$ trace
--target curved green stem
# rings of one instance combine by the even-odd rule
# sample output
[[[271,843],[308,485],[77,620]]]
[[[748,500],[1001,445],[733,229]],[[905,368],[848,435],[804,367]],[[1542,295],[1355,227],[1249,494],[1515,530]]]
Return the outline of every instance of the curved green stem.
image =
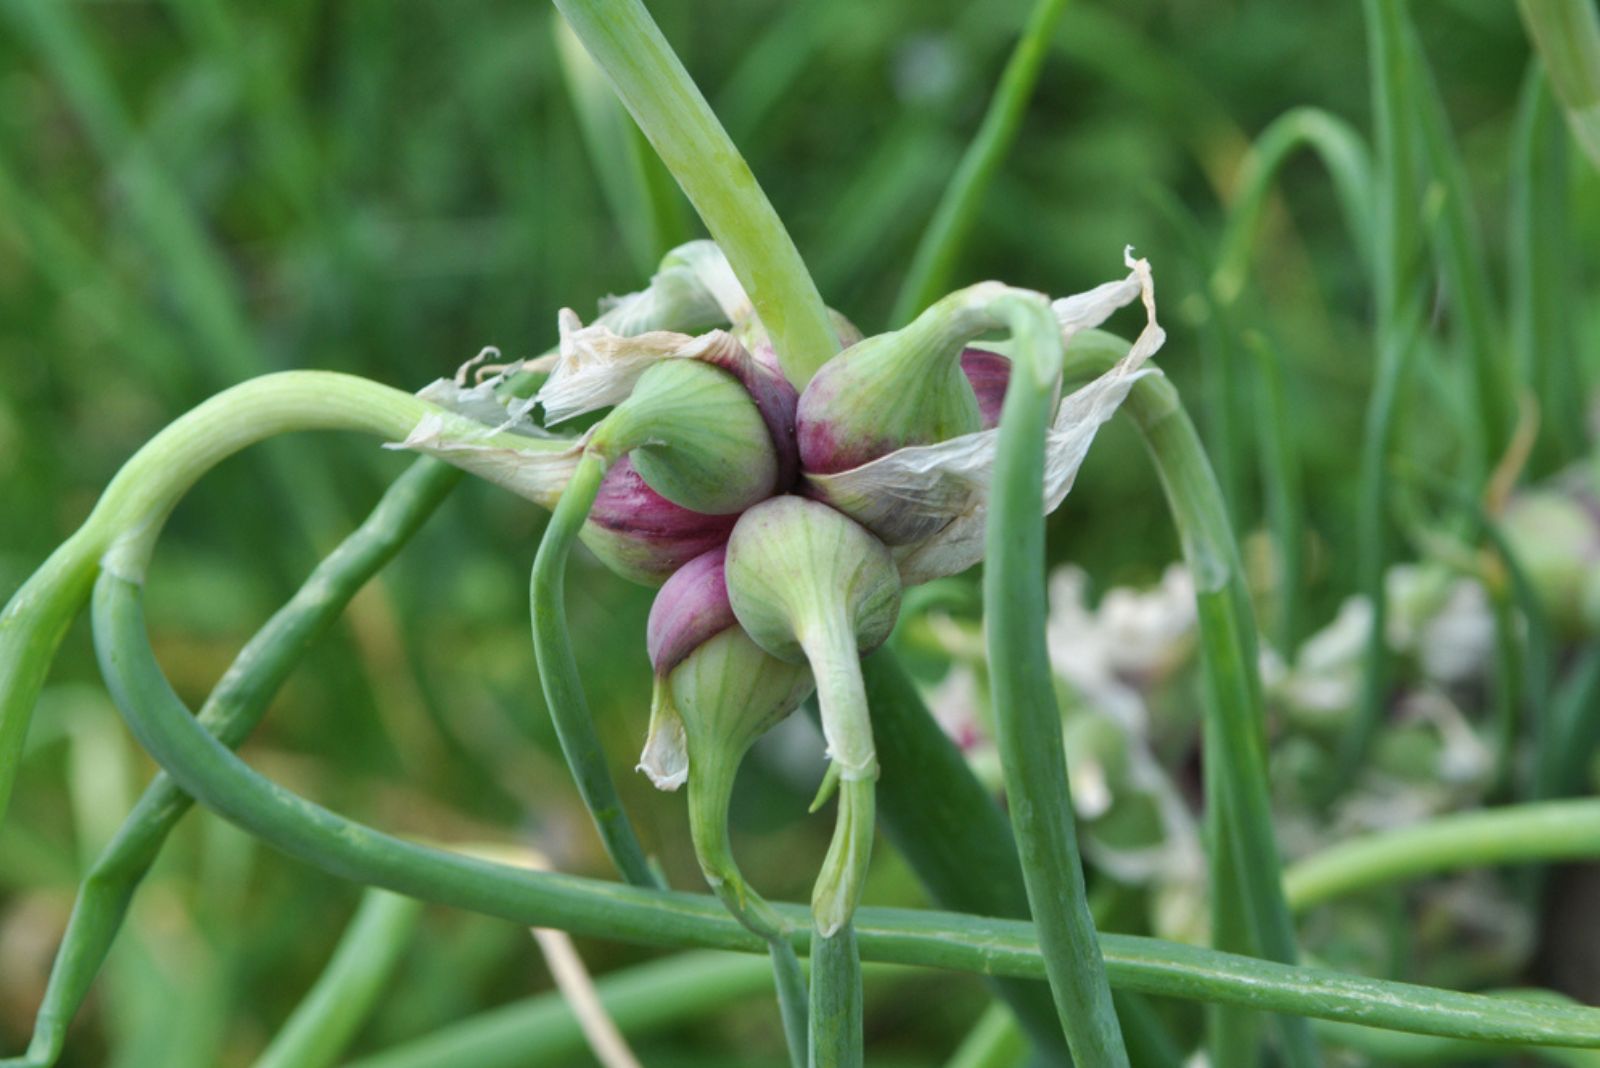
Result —
[[[248,380],[205,401],[160,432],[122,467],[80,529],[17,591],[0,614],[0,815],[3,819],[36,698],[65,629],[86,601],[96,569],[103,566],[139,579],[168,514],[190,487],[215,464],[249,445],[288,431],[319,429],[360,430],[394,439],[404,438],[424,416],[433,415],[465,431],[480,432],[482,427],[401,391],[349,375],[298,370]],[[520,449],[545,450],[560,444],[502,434]]]
[[[587,450],[580,461],[551,516],[533,563],[530,588],[533,639],[542,690],[567,763],[609,856],[627,881],[639,886],[660,886],[660,879],[650,865],[623,808],[586,700],[567,628],[565,605],[565,565],[599,490],[608,462],[595,450]]]
[[[1373,219],[1372,168],[1369,153],[1360,135],[1341,118],[1317,108],[1298,106],[1269,123],[1253,143],[1238,180],[1238,190],[1230,207],[1211,282],[1214,298],[1224,306],[1233,304],[1245,288],[1250,257],[1272,188],[1287,162],[1302,148],[1312,149],[1329,175],[1343,211],[1346,230],[1364,266],[1371,270],[1373,259]]]
[[[1257,640],[1241,565],[1220,492],[1197,433],[1169,380],[1153,373],[1135,383],[1122,410],[1139,430],[1157,470],[1196,590],[1205,700],[1205,783],[1214,944],[1291,964],[1297,957],[1294,926],[1278,876],[1282,866],[1274,834],[1266,758],[1265,712],[1258,671]],[[1100,330],[1077,335],[1067,352],[1067,377],[1101,373],[1127,352],[1128,343]],[[1300,1064],[1318,1064],[1313,1041],[1301,1021],[1283,1019],[1284,1052]]]
[[[327,1068],[339,1059],[370,1012],[408,944],[420,914],[422,902],[374,888],[366,891],[360,906],[322,974],[257,1061],[253,1068]]]
[[[187,791],[215,811],[277,847],[334,874],[416,897],[497,916],[525,926],[561,927],[575,934],[655,944],[760,951],[764,945],[710,897],[641,888],[493,863],[406,842],[339,816],[265,779],[204,731],[173,692],[149,647],[138,586],[107,572],[97,586],[94,615],[97,652],[114,698],[141,742]],[[1214,1001],[1421,1033],[1509,1042],[1600,1048],[1600,1010],[1479,996],[1282,964],[1142,937],[1102,935],[1108,974],[1123,989],[1156,995]],[[855,916],[855,931],[863,958],[1037,980],[1046,971],[1031,924],[936,912],[863,907]],[[778,905],[778,911],[800,921],[807,913],[798,906]],[[811,935],[796,924],[796,948],[806,948]]]
[[[1585,799],[1524,804],[1453,814],[1403,828],[1352,838],[1310,856],[1290,867],[1284,876],[1285,891],[1293,908],[1299,912],[1336,897],[1375,886],[1457,869],[1505,864],[1590,859],[1600,856],[1600,799]]]
[[[949,288],[958,256],[976,218],[982,198],[1015,138],[1067,0],[1037,0],[976,134],[962,158],[920,240],[898,294],[890,321],[896,324],[908,322]]]
[[[807,1064],[808,1000],[807,982],[792,944],[790,923],[747,883],[733,856],[728,830],[729,808],[737,761],[725,768],[722,761],[696,762],[688,781],[688,806],[691,836],[695,852],[705,878],[725,907],[747,928],[767,942],[790,1061],[794,1068],[803,1068]]]
[[[260,720],[271,700],[311,643],[328,628],[368,579],[397,552],[459,480],[460,471],[425,457],[414,462],[387,491],[367,519],[322,562],[291,599],[240,651],[197,715],[198,722],[229,748],[239,745]],[[163,771],[152,780],[107,848],[95,861],[81,885],[38,1013],[25,1065],[44,1068],[60,1058],[68,1028],[106,958],[137,887],[151,867],[169,834],[194,801]]]
[[[750,169],[640,0],[556,0],[556,6],[602,69],[723,250],[771,338],[786,376],[800,389],[838,348],[838,340],[821,298],[792,241]]]
[[[1088,1065],[1127,1065],[1127,1058],[1086,897],[1081,857],[1078,852],[1059,708],[1045,639],[1044,448],[1063,358],[1059,329],[1044,302],[1018,296],[998,300],[995,311],[1009,319],[1016,344],[1013,369],[1000,420],[985,546],[984,604],[993,701],[1007,796],[1032,913],[1039,931],[1059,1015],[1074,1059]]]

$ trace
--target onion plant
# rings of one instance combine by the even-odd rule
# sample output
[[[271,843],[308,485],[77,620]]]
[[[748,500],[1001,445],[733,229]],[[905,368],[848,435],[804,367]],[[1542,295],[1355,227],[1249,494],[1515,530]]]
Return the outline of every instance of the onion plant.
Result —
[[[1108,249],[1109,282],[1062,297],[995,280],[947,291],[982,198],[1014,136],[1065,4],[1038,0],[983,123],[907,269],[891,328],[867,335],[831,308],[754,174],[640,0],[559,0],[564,74],[614,209],[633,216],[628,254],[651,278],[588,322],[563,309],[555,348],[536,360],[462,369],[415,393],[333,371],[262,373],[233,297],[208,279],[205,239],[143,148],[128,149],[141,226],[171,233],[194,317],[239,382],[177,419],[128,460],[82,525],[14,594],[0,617],[0,816],[5,813],[40,690],[66,632],[87,605],[105,684],[132,733],[162,769],[82,881],[26,1051],[0,1065],[55,1065],[140,884],[194,801],[269,845],[367,891],[321,978],[256,1063],[311,1066],[337,1061],[396,968],[424,901],[574,934],[689,951],[600,981],[600,1001],[622,1025],[679,1018],[738,993],[772,989],[793,1068],[865,1064],[864,977],[879,965],[968,971],[988,979],[996,1001],[952,1064],[1006,1063],[1023,1055],[1093,1068],[1175,1063],[1185,1052],[1146,997],[1203,1002],[1211,1065],[1319,1065],[1323,1040],[1396,1057],[1507,1044],[1600,1050],[1600,1011],[1524,992],[1493,996],[1377,979],[1302,963],[1294,916],[1339,894],[1464,866],[1593,857],[1600,849],[1594,802],[1560,799],[1578,774],[1561,755],[1594,733],[1581,711],[1600,677],[1592,658],[1574,675],[1524,804],[1353,840],[1285,869],[1276,832],[1256,612],[1235,533],[1250,433],[1218,440],[1230,501],[1177,389],[1152,361],[1167,337],[1157,315],[1156,270],[1130,249]],[[309,800],[235,756],[307,648],[459,482],[464,471],[549,511],[530,575],[532,650],[563,758],[619,882],[530,869],[378,830]],[[1217,354],[1249,346],[1262,388],[1221,393],[1208,432],[1258,396],[1272,532],[1281,544],[1276,640],[1291,654],[1305,609],[1292,596],[1305,542],[1301,488],[1275,349],[1235,328],[1274,175],[1295,148],[1311,146],[1328,166],[1375,300],[1378,357],[1362,454],[1361,573],[1374,604],[1363,705],[1326,787],[1335,794],[1361,770],[1388,691],[1383,609],[1396,416],[1426,328],[1422,259],[1432,236],[1470,369],[1462,483],[1483,484],[1517,432],[1502,337],[1455,147],[1418,41],[1399,0],[1367,0],[1378,135],[1371,151],[1345,123],[1310,109],[1284,115],[1257,142],[1205,288]],[[1102,930],[1086,875],[1046,627],[1046,517],[1062,505],[1100,428],[1120,412],[1146,446],[1193,586],[1202,671],[1203,796],[1210,947]],[[145,624],[145,582],[167,519],[204,473],[257,441],[305,430],[358,431],[420,456],[245,648],[192,716],[156,658]],[[646,629],[632,638],[653,669],[652,710],[637,765],[662,790],[685,787],[689,835],[709,895],[671,887],[634,827],[588,702],[565,596],[568,565],[579,542],[618,576],[659,589]],[[760,738],[808,702],[827,746],[812,813],[831,807],[832,837],[806,905],[769,900],[738,862],[729,825],[741,763]],[[890,641],[913,599],[981,562],[984,656],[1005,800],[999,807],[931,717]],[[565,1007],[545,997],[356,1062],[366,1066],[543,1062],[573,1052],[581,1035]],[[44,3],[20,3],[15,19],[66,69],[109,152],[130,142],[124,117],[82,61],[70,23]],[[1583,60],[1551,40],[1561,19],[1531,0],[1521,7],[1550,62],[1554,94],[1581,137],[1594,128]],[[868,879],[880,823],[938,908],[876,906]],[[337,520],[320,467],[312,486],[295,485],[280,460],[265,479],[321,545]],[[1552,104],[1531,78],[1522,135],[1529,160],[1549,157]],[[682,231],[661,168],[675,180],[711,236],[650,259]],[[1530,287],[1516,322],[1529,362],[1556,327]],[[1500,619],[1506,650],[1518,649],[1517,598],[1507,577]],[[1428,235],[1418,221],[1423,167],[1441,205]],[[1522,688],[1507,684],[1507,782]],[[1122,309],[1135,309],[1131,342],[1099,329]],[[1538,215],[1537,174],[1523,174],[1522,212]],[[1569,411],[1560,450],[1582,435]],[[1495,538],[1498,514],[1471,517]]]

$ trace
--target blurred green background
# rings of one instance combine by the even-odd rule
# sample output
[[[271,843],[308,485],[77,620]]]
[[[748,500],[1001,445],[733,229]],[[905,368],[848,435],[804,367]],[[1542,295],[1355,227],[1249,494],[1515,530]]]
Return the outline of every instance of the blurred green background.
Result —
[[[288,368],[336,369],[415,389],[492,344],[513,359],[553,344],[556,311],[643,286],[651,259],[611,217],[560,72],[548,4],[382,0],[276,3],[0,0],[0,590],[8,594],[77,525],[117,466],[164,424],[211,393],[251,375]],[[956,281],[993,277],[1063,295],[1119,275],[1124,244],[1153,261],[1169,341],[1159,361],[1205,415],[1204,282],[1249,141],[1287,108],[1315,104],[1371,132],[1362,18],[1355,1],[1309,7],[1264,0],[1070,3],[1015,147],[989,194]],[[569,871],[607,872],[553,743],[528,644],[526,582],[543,514],[490,486],[466,484],[306,662],[246,750],[252,762],[323,802],[383,826],[455,841],[521,836]],[[827,300],[872,334],[882,328],[916,240],[977,122],[1029,6],[1018,2],[723,0],[651,6],[791,229]],[[188,821],[146,890],[64,1063],[170,1066],[245,1062],[311,981],[355,903],[357,890],[259,849],[207,815]],[[323,436],[267,444],[218,468],[178,510],[156,558],[149,607],[158,652],[184,697],[197,705],[236,650],[407,463],[363,440]],[[1351,588],[1356,453],[1373,362],[1369,289],[1327,178],[1308,157],[1290,165],[1254,257],[1254,288],[1236,314],[1282,357],[1313,542],[1304,580],[1310,620],[1320,624]],[[85,627],[71,635],[37,720],[14,808],[0,834],[0,1054],[24,1045],[75,881],[150,770],[98,687]],[[1513,126],[1529,49],[1511,4],[1437,0],[1413,11],[1458,138],[1494,284],[1505,286]],[[434,910],[359,1048],[377,1048],[550,984],[524,931]],[[1177,552],[1150,469],[1132,435],[1116,426],[1100,440],[1072,498],[1053,523],[1052,554],[1083,564],[1101,585],[1153,579]],[[650,679],[641,635],[650,597],[584,558],[575,566],[571,610],[582,670],[619,771],[642,740]],[[811,784],[802,773],[745,776],[737,816],[745,866],[773,897],[804,899],[828,827],[800,819]],[[868,986],[874,1063],[932,1063],[979,1014],[984,994],[971,979],[929,975]],[[761,999],[645,1045],[649,1063],[758,1063],[783,1051],[770,1007]],[[1600,350],[1600,307],[1592,281],[1600,235],[1600,179],[1570,153],[1571,357]],[[624,775],[624,797],[675,886],[699,886],[680,799]],[[1449,459],[1450,435],[1424,375],[1401,414],[1402,448],[1421,460]],[[872,899],[918,905],[916,884],[885,848]],[[1233,486],[1242,533],[1263,522],[1253,470]],[[584,946],[597,971],[645,955],[624,946]]]

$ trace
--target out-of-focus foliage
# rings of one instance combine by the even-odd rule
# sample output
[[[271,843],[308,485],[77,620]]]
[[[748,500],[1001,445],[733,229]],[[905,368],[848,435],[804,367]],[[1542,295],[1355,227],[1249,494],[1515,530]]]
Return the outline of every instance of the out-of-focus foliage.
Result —
[[[557,59],[550,8],[538,3],[308,2],[0,0],[0,589],[8,594],[81,519],[116,466],[165,421],[248,374],[293,367],[337,369],[418,387],[492,344],[510,358],[533,356],[555,341],[555,313],[643,283],[584,146]],[[1269,0],[1082,1],[1068,8],[1014,150],[987,199],[957,282],[994,277],[1060,294],[1108,276],[1128,243],[1154,263],[1171,338],[1160,361],[1192,399],[1212,388],[1200,360],[1210,262],[1250,139],[1291,106],[1315,105],[1371,131],[1362,23],[1356,2],[1306,9]],[[570,871],[606,868],[556,751],[528,645],[526,576],[543,518],[532,506],[483,485],[466,486],[310,657],[247,750],[251,759],[335,808],[445,841],[523,834]],[[651,5],[791,229],[827,300],[870,333],[882,328],[916,240],[978,119],[1028,6],[1024,3],[710,1]],[[311,981],[356,902],[357,890],[261,851],[210,816],[192,817],[149,882],[64,1063],[151,1066],[245,1064]],[[363,441],[321,437],[266,446],[217,470],[178,511],[151,575],[150,616],[160,656],[185,698],[197,705],[236,649],[404,463]],[[1290,165],[1259,241],[1250,290],[1232,314],[1281,357],[1292,442],[1302,460],[1308,542],[1302,611],[1325,623],[1352,588],[1356,450],[1373,363],[1369,289],[1328,180],[1309,158]],[[71,637],[39,717],[0,855],[0,1052],[22,1047],[77,879],[150,771],[98,689],[86,635]],[[1445,2],[1414,11],[1460,145],[1492,283],[1504,290],[1517,236],[1507,219],[1518,100],[1530,56],[1513,6]],[[431,913],[359,1048],[372,1050],[549,984],[523,932],[484,919]],[[1109,584],[1154,580],[1177,553],[1153,477],[1129,433],[1104,437],[1052,531],[1051,552]],[[632,754],[642,739],[650,685],[642,632],[649,597],[589,563],[576,565],[570,607],[581,667],[610,753]],[[984,1000],[974,980],[902,975],[869,982],[873,1048],[925,1059],[953,1046]],[[1568,152],[1569,358],[1599,352],[1600,178]],[[744,832],[792,824],[815,785],[814,738],[797,722],[760,747],[735,808]],[[815,825],[741,838],[744,865],[774,898],[802,898],[826,844]],[[775,1019],[733,1008],[643,1047],[661,1062],[733,1049],[782,1055]],[[1415,383],[1400,419],[1401,451],[1419,464],[1454,464],[1452,414],[1430,374],[1454,375],[1447,351]],[[624,797],[674,885],[699,885],[679,799],[627,777]],[[920,904],[914,880],[885,848],[869,897]],[[1232,485],[1242,534],[1266,523],[1253,466]],[[601,970],[637,954],[596,945],[589,958]],[[920,1011],[935,990],[951,1007],[934,1019]]]

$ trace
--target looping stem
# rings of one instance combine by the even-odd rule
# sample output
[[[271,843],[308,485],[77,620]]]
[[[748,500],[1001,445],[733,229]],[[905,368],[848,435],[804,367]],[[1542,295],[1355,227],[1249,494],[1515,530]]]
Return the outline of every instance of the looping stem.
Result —
[[[586,700],[571,643],[565,611],[565,575],[567,559],[593,505],[608,466],[608,460],[596,450],[586,450],[554,510],[535,557],[530,582],[532,633],[541,686],[558,739],[583,801],[590,814],[609,856],[625,879],[637,886],[656,887],[661,885],[623,809]]]

